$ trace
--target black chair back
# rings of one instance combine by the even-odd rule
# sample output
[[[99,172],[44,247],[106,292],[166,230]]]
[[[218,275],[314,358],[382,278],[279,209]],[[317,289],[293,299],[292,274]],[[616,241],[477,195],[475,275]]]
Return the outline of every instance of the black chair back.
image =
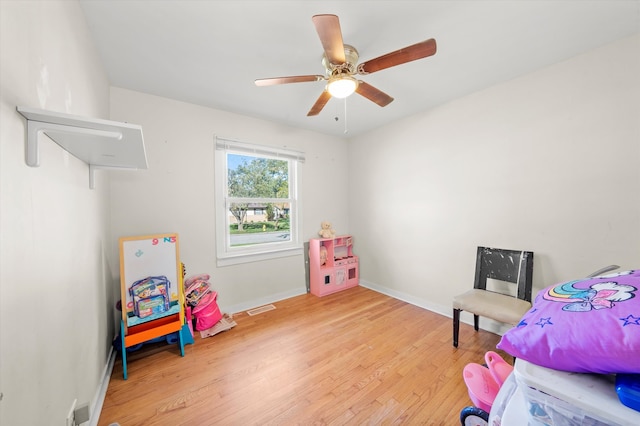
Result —
[[[477,247],[477,258],[474,284],[474,288],[486,290],[487,284],[487,279],[494,279],[510,283],[517,285],[516,298],[531,302],[532,294],[532,289],[533,261],[534,253],[530,251],[523,251],[503,249],[497,249],[485,247]]]

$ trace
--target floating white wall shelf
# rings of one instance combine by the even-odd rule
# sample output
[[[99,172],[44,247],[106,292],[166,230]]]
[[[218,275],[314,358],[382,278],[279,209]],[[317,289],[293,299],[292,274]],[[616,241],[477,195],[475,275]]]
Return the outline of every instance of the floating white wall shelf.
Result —
[[[110,169],[131,170],[144,169],[148,168],[141,126],[132,124],[77,116],[68,114],[23,107],[17,107],[17,111],[27,119],[27,137],[26,164],[33,167],[39,166],[38,137],[42,132],[68,152],[89,165],[90,188],[94,188],[94,174],[96,169]]]

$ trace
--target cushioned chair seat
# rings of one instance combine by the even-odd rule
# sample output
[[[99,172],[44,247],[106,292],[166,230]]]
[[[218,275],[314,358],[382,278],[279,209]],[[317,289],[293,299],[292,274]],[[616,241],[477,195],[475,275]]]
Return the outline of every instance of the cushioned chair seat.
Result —
[[[479,317],[483,316],[493,320],[512,325],[518,325],[522,317],[531,307],[531,299],[534,252],[484,247],[480,246],[477,250],[475,275],[473,289],[453,298],[453,346],[458,347],[460,317],[462,310],[473,314],[475,331],[479,331]],[[489,279],[498,281],[510,286],[515,286],[515,292],[504,288],[503,292],[487,290],[487,283]],[[505,286],[501,284],[496,288],[501,288]]]
[[[514,297],[480,289],[473,289],[453,298],[453,308],[465,311],[470,311],[477,315],[491,318],[497,321],[513,325],[517,325],[522,317],[531,307],[531,303]]]

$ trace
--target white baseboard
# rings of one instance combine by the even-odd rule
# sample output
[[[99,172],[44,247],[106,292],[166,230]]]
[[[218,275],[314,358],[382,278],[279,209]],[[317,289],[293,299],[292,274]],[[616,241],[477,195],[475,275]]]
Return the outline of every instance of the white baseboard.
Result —
[[[360,279],[360,285],[367,288],[419,307],[444,316],[449,318],[453,318],[453,307],[434,303],[424,299],[416,297],[412,295],[388,288],[379,284]],[[502,335],[511,327],[494,321],[489,319],[483,318],[480,323],[480,329],[500,335]],[[460,321],[473,326],[473,315],[462,311]]]
[[[233,313],[243,312],[250,309],[276,302],[293,297],[305,294],[307,293],[305,285],[302,287],[256,299],[251,300],[243,303],[229,306],[220,304],[220,312]]]
[[[112,346],[110,350],[107,362],[104,369],[100,385],[92,402],[90,411],[91,415],[89,422],[89,426],[97,426],[108,387],[115,361],[117,356],[117,352]]]

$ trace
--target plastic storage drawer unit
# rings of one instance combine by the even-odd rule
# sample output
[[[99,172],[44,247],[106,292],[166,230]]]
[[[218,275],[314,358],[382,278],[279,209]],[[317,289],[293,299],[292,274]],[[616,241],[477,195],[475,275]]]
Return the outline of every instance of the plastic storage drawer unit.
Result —
[[[582,425],[605,426],[640,426],[640,413],[622,404],[618,398],[615,387],[615,375],[572,373],[554,370],[532,364],[518,358],[512,374],[500,390],[493,405],[489,420],[490,425],[515,426],[525,425],[538,426],[572,426]],[[507,422],[507,418],[519,420]]]

